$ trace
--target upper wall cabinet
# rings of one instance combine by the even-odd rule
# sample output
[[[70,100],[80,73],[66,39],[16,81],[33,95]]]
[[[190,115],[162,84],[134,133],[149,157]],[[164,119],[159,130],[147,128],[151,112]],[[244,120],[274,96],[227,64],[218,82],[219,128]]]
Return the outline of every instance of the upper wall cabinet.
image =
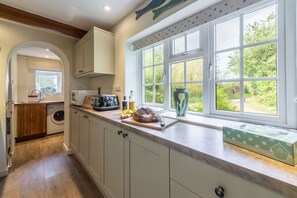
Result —
[[[76,77],[87,76],[99,76],[105,74],[114,74],[114,38],[113,34],[104,30],[94,27],[80,40],[75,44],[74,49],[75,62],[74,69],[74,74]]]

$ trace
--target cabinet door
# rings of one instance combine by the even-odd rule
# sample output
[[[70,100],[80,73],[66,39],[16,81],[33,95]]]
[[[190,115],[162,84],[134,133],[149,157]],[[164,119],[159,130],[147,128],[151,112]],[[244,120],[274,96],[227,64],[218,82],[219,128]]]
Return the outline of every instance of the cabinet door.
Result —
[[[83,44],[82,40],[81,40],[77,42],[74,48],[75,64],[74,71],[74,75],[78,75],[83,73],[84,72],[83,68],[84,60],[83,54],[84,56],[83,49]]]
[[[71,131],[70,135],[71,141],[71,148],[72,148],[74,152],[78,154],[79,148],[79,112],[77,110],[73,109],[71,109]]]
[[[124,140],[123,136],[118,134],[119,130],[118,128],[111,125],[105,123],[104,130],[104,147],[103,170],[103,174],[104,174],[102,183],[102,187],[106,195],[110,198],[124,198]]]
[[[90,122],[90,152],[89,165],[91,174],[94,179],[99,186],[101,183],[102,173],[102,169],[103,149],[103,142],[104,128],[102,122],[98,119],[91,117],[89,118]]]
[[[248,198],[252,197],[259,198],[283,198],[285,197],[269,189],[263,187],[221,170],[188,156],[174,150],[170,150],[170,177],[175,181],[179,183],[187,188],[196,194],[202,197],[206,197],[213,198],[217,197],[215,194],[215,188],[220,187],[224,188],[225,192],[225,197],[230,198]]]
[[[202,198],[200,197],[184,187],[172,180],[170,180],[170,198]]]
[[[129,182],[125,184],[130,184],[130,186],[125,186],[126,191],[130,190],[129,195],[130,198],[153,198],[169,198],[169,148],[147,139],[132,133],[129,133],[128,140],[129,154],[124,157],[129,162],[125,165],[130,167],[128,171],[127,168],[125,172],[129,178]]]
[[[83,57],[84,57],[83,61],[84,69],[83,68],[84,73],[90,72],[94,71],[94,37],[93,31],[92,33],[90,33],[84,38],[83,49]],[[102,56],[101,58],[103,58]]]
[[[17,134],[17,138],[19,138],[27,136],[32,136],[40,134],[46,134],[46,105],[44,104],[27,104],[23,105],[20,105],[16,106],[17,125],[16,128]]]
[[[79,138],[80,136],[79,145],[79,154],[80,158],[84,164],[85,165],[87,166],[89,163],[89,131],[90,127],[89,122],[89,116],[84,114],[80,114],[79,119]]]

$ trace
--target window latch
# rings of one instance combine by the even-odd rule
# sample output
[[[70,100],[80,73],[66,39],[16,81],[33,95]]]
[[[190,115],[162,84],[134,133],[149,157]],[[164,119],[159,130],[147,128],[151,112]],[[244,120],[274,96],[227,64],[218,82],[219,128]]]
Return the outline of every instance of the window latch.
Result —
[[[184,52],[183,51],[182,56],[188,55],[188,52]]]

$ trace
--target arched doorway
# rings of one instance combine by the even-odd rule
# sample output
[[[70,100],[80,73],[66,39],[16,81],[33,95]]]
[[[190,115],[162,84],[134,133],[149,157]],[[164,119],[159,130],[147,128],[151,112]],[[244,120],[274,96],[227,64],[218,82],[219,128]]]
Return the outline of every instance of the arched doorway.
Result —
[[[63,81],[64,95],[65,113],[64,136],[64,148],[68,149],[67,145],[69,137],[69,106],[69,85],[70,67],[69,62],[70,62],[63,51],[57,47],[51,44],[46,42],[36,41],[30,41],[26,42],[20,43],[14,46],[10,51],[7,58],[6,73],[6,91],[5,95],[6,105],[6,116],[7,120],[6,125],[7,132],[10,132],[10,117],[8,116],[11,116],[10,111],[11,111],[12,101],[9,101],[9,75],[11,60],[12,58],[19,50],[27,48],[34,47],[45,49],[48,49],[59,57],[60,61],[61,61],[64,72],[63,73]],[[11,134],[7,134],[6,144],[7,158],[7,162],[9,166],[9,161],[10,157],[9,153],[13,151],[14,145],[14,137],[15,135],[13,130]]]

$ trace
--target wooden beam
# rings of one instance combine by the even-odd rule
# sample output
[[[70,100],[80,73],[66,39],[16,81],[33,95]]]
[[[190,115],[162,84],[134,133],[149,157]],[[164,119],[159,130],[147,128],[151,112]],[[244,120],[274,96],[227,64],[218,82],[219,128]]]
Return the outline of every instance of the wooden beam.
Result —
[[[66,35],[78,38],[82,38],[87,32],[87,31],[68,25],[37,15],[18,9],[8,6],[4,4],[0,3],[0,18],[2,18],[13,21],[17,22],[36,27],[44,28],[56,31]]]

